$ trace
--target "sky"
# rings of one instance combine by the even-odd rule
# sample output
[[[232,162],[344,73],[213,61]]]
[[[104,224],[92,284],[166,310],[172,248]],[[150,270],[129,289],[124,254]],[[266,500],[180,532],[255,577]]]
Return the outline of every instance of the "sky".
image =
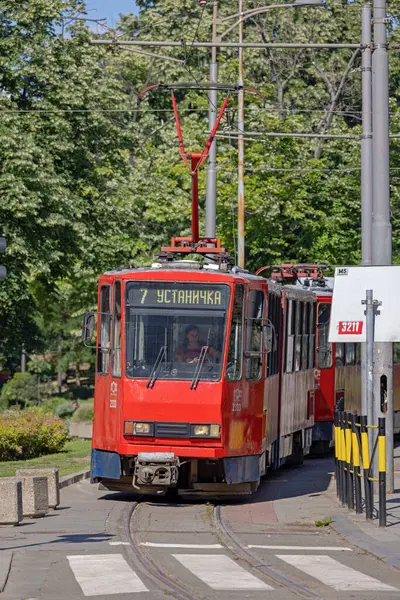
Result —
[[[118,20],[118,15],[121,13],[136,12],[135,0],[86,0],[86,2],[88,17],[96,19],[107,18],[108,25],[114,25]]]

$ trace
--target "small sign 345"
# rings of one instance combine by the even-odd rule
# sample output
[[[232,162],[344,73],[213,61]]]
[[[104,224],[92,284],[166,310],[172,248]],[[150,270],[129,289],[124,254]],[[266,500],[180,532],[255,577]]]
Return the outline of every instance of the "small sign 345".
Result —
[[[361,335],[363,330],[363,321],[339,321],[338,326],[338,333],[342,335]]]

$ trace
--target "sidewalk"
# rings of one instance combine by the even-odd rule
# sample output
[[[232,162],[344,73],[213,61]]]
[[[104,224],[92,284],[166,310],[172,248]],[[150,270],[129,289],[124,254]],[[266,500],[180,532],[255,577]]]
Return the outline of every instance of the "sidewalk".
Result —
[[[366,522],[365,518],[365,514],[358,515],[353,511],[347,511],[344,513],[342,508],[338,513],[333,515],[334,522],[332,526],[338,533],[359,547],[373,554],[387,563],[400,569],[400,442],[395,443],[394,489],[394,493],[387,496],[387,528],[379,528],[377,518],[370,522]],[[378,497],[376,494],[374,500],[375,506],[374,517],[378,516]]]
[[[276,472],[270,472],[258,491],[248,503],[233,504],[225,508],[225,517],[235,523],[236,530],[272,535],[294,532],[328,536],[336,533],[353,545],[377,557],[390,565],[400,569],[400,445],[398,441],[395,450],[395,493],[387,496],[388,527],[380,529],[377,517],[371,522],[366,522],[365,513],[359,515],[340,504],[337,498],[333,455],[319,458],[311,457],[305,460],[303,467],[291,468],[284,468]],[[378,499],[376,495],[374,516],[378,516]]]

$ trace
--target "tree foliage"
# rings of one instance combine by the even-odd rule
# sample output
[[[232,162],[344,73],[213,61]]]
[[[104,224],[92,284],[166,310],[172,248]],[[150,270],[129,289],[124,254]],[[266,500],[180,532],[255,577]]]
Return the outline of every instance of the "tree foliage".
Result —
[[[0,285],[0,364],[18,354],[23,341],[29,351],[63,351],[64,362],[91,360],[78,345],[80,313],[94,306],[97,274],[112,267],[148,264],[161,246],[173,235],[190,233],[190,176],[179,156],[170,96],[164,88],[145,95],[139,102],[138,91],[158,82],[203,82],[208,81],[209,53],[192,47],[194,39],[210,40],[212,7],[185,0],[139,0],[139,14],[122,15],[118,27],[119,39],[170,39],[185,42],[177,49],[150,50],[171,60],[162,60],[115,46],[108,48],[89,44],[93,36],[111,38],[116,34],[106,29],[99,33],[80,20],[86,14],[83,0],[3,0],[0,15],[0,226],[8,241],[6,281]],[[284,261],[315,261],[336,264],[360,261],[360,155],[358,139],[321,141],[309,139],[257,137],[246,143],[245,155],[246,251],[249,268]],[[353,54],[351,50],[266,50],[245,51],[246,131],[295,133],[306,132],[361,135],[360,53]],[[360,3],[336,0],[329,7],[271,11],[246,21],[245,41],[358,42],[360,38]],[[218,140],[218,186],[217,231],[229,249],[235,254],[237,222],[237,149],[235,136]],[[207,93],[189,89],[176,91],[187,150],[201,150],[207,137]],[[398,125],[400,69],[395,52],[391,57],[390,95],[393,133]],[[236,84],[238,73],[237,50],[219,51],[220,81]],[[393,227],[398,228],[399,201],[397,140],[391,144],[391,186]],[[237,119],[236,99],[233,93],[221,129],[235,132]],[[205,169],[200,173],[201,225],[204,229]],[[236,13],[236,2],[228,0],[220,5],[221,18]],[[393,15],[391,39],[398,42],[399,28]],[[224,39],[235,41],[238,35],[235,27]],[[400,248],[394,235],[394,258],[398,261]],[[394,0],[390,9],[395,16],[400,1]],[[245,9],[258,5],[252,0]]]

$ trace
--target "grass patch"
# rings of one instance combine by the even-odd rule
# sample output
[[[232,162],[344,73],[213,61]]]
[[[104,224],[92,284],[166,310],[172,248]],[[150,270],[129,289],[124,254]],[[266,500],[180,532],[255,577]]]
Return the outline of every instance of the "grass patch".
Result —
[[[328,526],[335,521],[332,520],[334,519],[328,518],[324,519],[315,521],[315,526],[318,527],[324,527]]]
[[[90,464],[91,440],[73,439],[65,443],[64,450],[58,453],[43,456],[28,460],[24,460],[6,461],[0,462],[0,477],[15,476],[15,470],[23,468],[36,468],[51,467],[58,468],[60,477],[89,468]]]

